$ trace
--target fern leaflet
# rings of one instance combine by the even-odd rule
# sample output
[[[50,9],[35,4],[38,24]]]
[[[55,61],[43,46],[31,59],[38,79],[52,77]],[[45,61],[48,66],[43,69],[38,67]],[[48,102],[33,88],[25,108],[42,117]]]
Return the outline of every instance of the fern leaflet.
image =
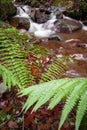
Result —
[[[77,101],[81,100],[77,111],[76,122],[76,130],[78,130],[78,128],[80,124],[82,118],[85,112],[87,107],[87,102],[86,104],[87,99],[87,95],[86,97],[87,91],[87,79],[85,78],[65,78],[63,79],[53,80],[48,82],[37,85],[31,86],[33,87],[27,88],[25,89],[20,91],[21,96],[22,96],[26,95],[29,96],[23,108],[23,110],[27,111],[33,104],[34,106],[33,111],[36,111],[39,107],[45,103],[50,100],[50,102],[48,108],[49,109],[51,109],[57,105],[62,99],[66,97],[67,98],[66,101],[62,114],[59,126],[59,130],[62,126],[69,113],[76,104]],[[78,114],[81,113],[81,116]],[[56,103],[55,100],[55,99],[56,99]],[[81,96],[81,99],[80,98]],[[85,108],[82,108],[83,107]]]
[[[78,130],[82,119],[87,109],[87,90],[84,92],[83,93],[81,96],[80,102],[79,102],[77,111],[76,118],[75,126],[76,126],[75,130]]]

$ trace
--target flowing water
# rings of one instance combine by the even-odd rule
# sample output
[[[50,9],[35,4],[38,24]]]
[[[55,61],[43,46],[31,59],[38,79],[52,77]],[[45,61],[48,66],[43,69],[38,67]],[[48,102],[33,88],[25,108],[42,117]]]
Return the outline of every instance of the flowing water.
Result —
[[[29,32],[33,32],[36,37],[43,38],[48,38],[48,37],[53,35],[56,34],[61,37],[62,41],[53,40],[47,41],[45,40],[40,43],[40,44],[45,46],[50,49],[54,51],[58,57],[65,55],[67,55],[75,58],[76,60],[76,62],[72,64],[67,72],[66,71],[65,77],[87,77],[87,26],[84,26],[81,21],[78,21],[71,18],[67,17],[63,15],[63,20],[69,23],[70,25],[72,22],[72,26],[78,25],[78,24],[82,26],[82,28],[72,32],[72,29],[69,33],[59,32],[58,31],[55,27],[55,24],[54,24],[57,19],[56,20],[56,16],[53,12],[52,14],[51,12],[50,19],[44,23],[38,24],[40,23],[34,23],[36,22],[32,21],[30,15],[31,7],[27,6],[18,6],[16,5],[18,11],[16,16],[14,17],[23,17],[28,18],[28,19],[30,23],[30,27],[28,31]]]
[[[14,17],[19,17],[28,18],[30,23],[30,27],[28,31],[31,32],[33,32],[36,37],[42,37],[40,38],[45,37],[47,37],[51,35],[56,33],[55,30],[54,23],[57,19],[56,20],[56,16],[51,14],[50,18],[51,16],[50,20],[49,20],[46,22],[41,24],[35,23],[35,22],[31,20],[30,15],[31,11],[31,7],[24,5],[26,6],[21,5],[23,6],[17,6],[16,4],[17,10],[17,15]]]

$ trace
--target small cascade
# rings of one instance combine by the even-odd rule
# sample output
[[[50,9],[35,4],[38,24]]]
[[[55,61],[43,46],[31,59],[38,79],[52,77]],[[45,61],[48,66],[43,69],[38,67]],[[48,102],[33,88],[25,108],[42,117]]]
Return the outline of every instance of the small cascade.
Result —
[[[39,8],[33,8],[27,5],[21,5],[15,4],[15,0],[13,1],[14,3],[14,5],[17,9],[17,15],[14,17],[25,18],[29,21],[29,25],[30,24],[28,31],[30,33],[34,33],[35,36],[41,38],[46,38],[51,36],[55,34],[59,35],[57,34],[60,33],[72,33],[72,32],[82,28],[83,30],[87,30],[87,27],[83,25],[81,21],[78,21],[74,19],[68,17],[64,15],[63,14],[62,12],[64,11],[62,10],[58,7],[51,6],[53,7],[48,8],[48,10],[44,9],[40,10]],[[39,12],[44,14],[47,13],[49,14],[49,19],[48,19],[44,22],[38,23],[37,20],[35,22],[35,15],[36,15],[38,14],[34,14],[39,11],[39,10],[43,12]],[[44,16],[42,15],[41,19],[42,17],[42,21]],[[34,19],[32,17],[33,15]]]
[[[52,35],[56,33],[56,32],[49,29],[50,30],[45,30],[35,31],[34,34],[36,37],[41,38],[47,38]]]
[[[22,6],[21,4],[21,6],[17,6],[17,15],[14,17],[21,17],[29,19],[30,25],[30,27],[28,31],[34,33],[35,36],[41,38],[45,37],[49,37],[51,35],[56,33],[56,29],[55,28],[54,23],[57,19],[56,20],[56,15],[55,15],[52,13],[50,17],[51,17],[50,20],[46,21],[48,22],[42,23],[40,24],[35,22],[32,20],[30,15],[31,11],[31,7],[30,7],[26,5]]]
[[[17,10],[17,15],[14,17],[21,17],[28,18],[29,20],[29,15],[30,11],[29,6],[25,5],[24,6],[22,5],[20,6],[16,6]]]

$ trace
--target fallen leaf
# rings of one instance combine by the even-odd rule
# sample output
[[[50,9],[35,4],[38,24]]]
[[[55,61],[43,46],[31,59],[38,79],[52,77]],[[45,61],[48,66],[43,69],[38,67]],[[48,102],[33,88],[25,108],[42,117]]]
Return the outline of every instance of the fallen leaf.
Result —
[[[39,76],[39,72],[38,71],[35,67],[33,63],[31,67],[32,73],[34,76]]]

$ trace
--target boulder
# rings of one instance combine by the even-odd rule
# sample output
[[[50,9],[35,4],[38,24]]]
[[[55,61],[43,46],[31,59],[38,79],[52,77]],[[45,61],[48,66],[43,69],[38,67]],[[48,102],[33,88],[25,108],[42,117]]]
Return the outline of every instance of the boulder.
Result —
[[[28,7],[30,8],[30,13],[29,11],[31,19],[35,22],[41,24],[39,23],[44,23],[51,18],[50,17],[51,12],[47,9],[44,7],[36,8],[32,7]]]
[[[38,8],[40,9],[36,9],[35,12],[34,16],[33,18],[31,13],[31,18],[32,18],[34,22],[41,23],[43,23],[48,22],[46,21],[50,19],[50,13],[52,13],[44,8]]]
[[[30,24],[29,19],[22,17],[14,17],[10,19],[9,22],[10,24],[18,29],[24,29],[28,30],[30,26]]]
[[[72,33],[74,31],[78,30],[82,28],[82,23],[76,20],[66,17],[65,18],[57,20],[55,23],[55,27],[57,28],[58,32],[63,33]]]
[[[54,40],[58,41],[62,41],[62,40],[59,35],[55,34],[57,35],[52,35],[48,37],[48,40],[52,40],[50,41]]]

